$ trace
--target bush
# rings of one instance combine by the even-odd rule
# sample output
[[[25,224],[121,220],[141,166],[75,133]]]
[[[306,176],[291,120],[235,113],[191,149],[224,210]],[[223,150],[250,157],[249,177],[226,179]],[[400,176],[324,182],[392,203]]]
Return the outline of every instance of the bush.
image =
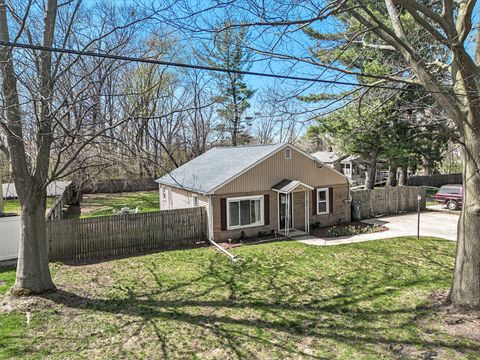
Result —
[[[348,225],[349,226],[341,227],[333,226],[327,230],[327,237],[353,236],[356,235],[375,232],[379,231],[380,227],[377,225],[364,226]]]

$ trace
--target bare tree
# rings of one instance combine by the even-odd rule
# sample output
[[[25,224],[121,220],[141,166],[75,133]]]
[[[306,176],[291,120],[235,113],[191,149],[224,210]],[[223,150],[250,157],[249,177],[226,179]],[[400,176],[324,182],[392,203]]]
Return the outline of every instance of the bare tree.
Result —
[[[98,116],[98,102],[95,97],[105,76],[96,77],[92,75],[104,61],[96,62],[72,55],[58,54],[45,50],[18,51],[8,46],[1,46],[0,51],[0,70],[2,77],[3,117],[0,123],[8,144],[6,151],[12,164],[12,175],[22,208],[21,219],[22,235],[19,250],[16,281],[12,290],[12,294],[39,293],[54,289],[48,265],[45,218],[46,204],[46,186],[54,179],[65,176],[85,167],[94,155],[89,149],[96,139],[109,129]],[[31,0],[27,2],[9,2],[8,7],[4,0],[0,0],[0,40],[4,42],[23,41],[32,45],[40,44],[45,47],[75,43],[81,50],[97,46],[110,53],[125,47],[137,25],[142,21],[141,17],[126,9],[117,12],[105,4],[97,9],[98,19],[103,22],[100,32],[91,31],[81,38],[78,22],[91,20],[86,14],[81,1],[71,1],[59,5],[56,0],[47,0],[43,9]]]
[[[480,139],[478,130],[480,126],[480,85],[479,81],[480,51],[480,36],[476,36],[476,48],[474,52],[469,51],[468,40],[472,33],[480,24],[471,18],[477,1],[473,0],[460,1],[442,0],[441,5],[433,1],[393,0],[385,0],[383,9],[388,15],[383,17],[361,1],[336,1],[339,10],[347,12],[362,24],[365,30],[375,34],[380,44],[389,45],[402,55],[411,68],[407,80],[424,86],[455,123],[460,133],[464,149],[464,197],[458,232],[457,253],[453,283],[450,293],[450,299],[454,305],[461,307],[480,307],[480,169]],[[415,46],[416,39],[412,37],[405,23],[406,19],[405,14],[409,15],[431,40],[432,43],[440,47],[451,56],[451,62],[447,64],[438,62],[427,53]],[[438,77],[438,69],[448,68],[452,81],[447,83]]]

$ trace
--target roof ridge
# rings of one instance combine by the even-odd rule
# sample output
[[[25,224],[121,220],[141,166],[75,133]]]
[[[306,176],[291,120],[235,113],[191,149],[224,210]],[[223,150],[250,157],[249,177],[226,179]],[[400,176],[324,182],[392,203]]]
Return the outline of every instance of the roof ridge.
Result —
[[[237,146],[231,145],[221,145],[212,147],[211,149],[218,149],[235,148],[233,149],[252,147],[271,146],[278,146],[288,144],[288,142],[281,142],[283,143],[265,144],[250,144]]]

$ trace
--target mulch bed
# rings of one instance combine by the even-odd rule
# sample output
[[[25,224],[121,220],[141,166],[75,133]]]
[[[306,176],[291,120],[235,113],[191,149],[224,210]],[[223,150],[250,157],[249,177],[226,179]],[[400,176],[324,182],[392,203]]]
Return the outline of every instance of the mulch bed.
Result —
[[[335,225],[335,227],[340,233],[344,233],[349,226],[353,226],[357,228],[371,228],[370,231],[365,231],[364,233],[374,233],[381,232],[389,230],[386,226],[381,225],[373,226],[372,224],[368,224],[363,222],[351,222],[346,224]],[[324,227],[315,229],[311,229],[310,233],[314,236],[322,238],[330,238],[329,231],[333,226]],[[350,235],[340,235],[335,237],[348,236],[352,236]]]
[[[260,238],[258,237],[246,238],[241,240],[237,239],[231,241],[231,243],[227,242],[221,242],[217,244],[226,250],[238,247],[244,245],[250,245],[267,242],[283,240],[286,238],[278,236],[276,238],[274,234],[270,234]],[[342,234],[346,228],[350,226],[353,226],[357,228],[369,228],[369,231],[363,232],[364,234],[381,232],[389,230],[386,226],[380,225],[374,226],[371,224],[360,222],[352,222],[345,224],[335,225],[335,228]],[[334,238],[328,235],[328,231],[334,226],[324,227],[315,229],[311,229],[310,234],[317,237],[324,238]],[[336,237],[349,236],[347,235],[340,235]]]

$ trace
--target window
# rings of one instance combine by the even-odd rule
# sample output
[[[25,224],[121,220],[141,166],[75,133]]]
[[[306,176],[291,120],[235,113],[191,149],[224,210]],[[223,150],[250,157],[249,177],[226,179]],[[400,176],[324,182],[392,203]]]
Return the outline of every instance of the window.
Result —
[[[461,185],[455,186],[447,186],[443,185],[445,186],[441,186],[439,191],[438,192],[438,193],[443,194],[458,194],[462,193],[462,187]]]
[[[347,175],[351,174],[351,163],[341,163],[341,168],[343,173]]]
[[[324,188],[322,189],[317,189],[317,214],[324,214],[329,213],[329,192],[328,188]]]
[[[192,196],[192,201],[193,207],[197,207],[198,205],[198,196],[194,194]]]
[[[165,187],[163,187],[161,188],[162,200],[166,200],[167,198],[167,192]]]
[[[233,198],[227,199],[227,209],[228,229],[243,228],[241,227],[259,226],[263,225],[263,196],[257,196],[255,197],[249,197]]]
[[[285,159],[291,159],[291,150],[290,148],[286,148],[285,151]]]

